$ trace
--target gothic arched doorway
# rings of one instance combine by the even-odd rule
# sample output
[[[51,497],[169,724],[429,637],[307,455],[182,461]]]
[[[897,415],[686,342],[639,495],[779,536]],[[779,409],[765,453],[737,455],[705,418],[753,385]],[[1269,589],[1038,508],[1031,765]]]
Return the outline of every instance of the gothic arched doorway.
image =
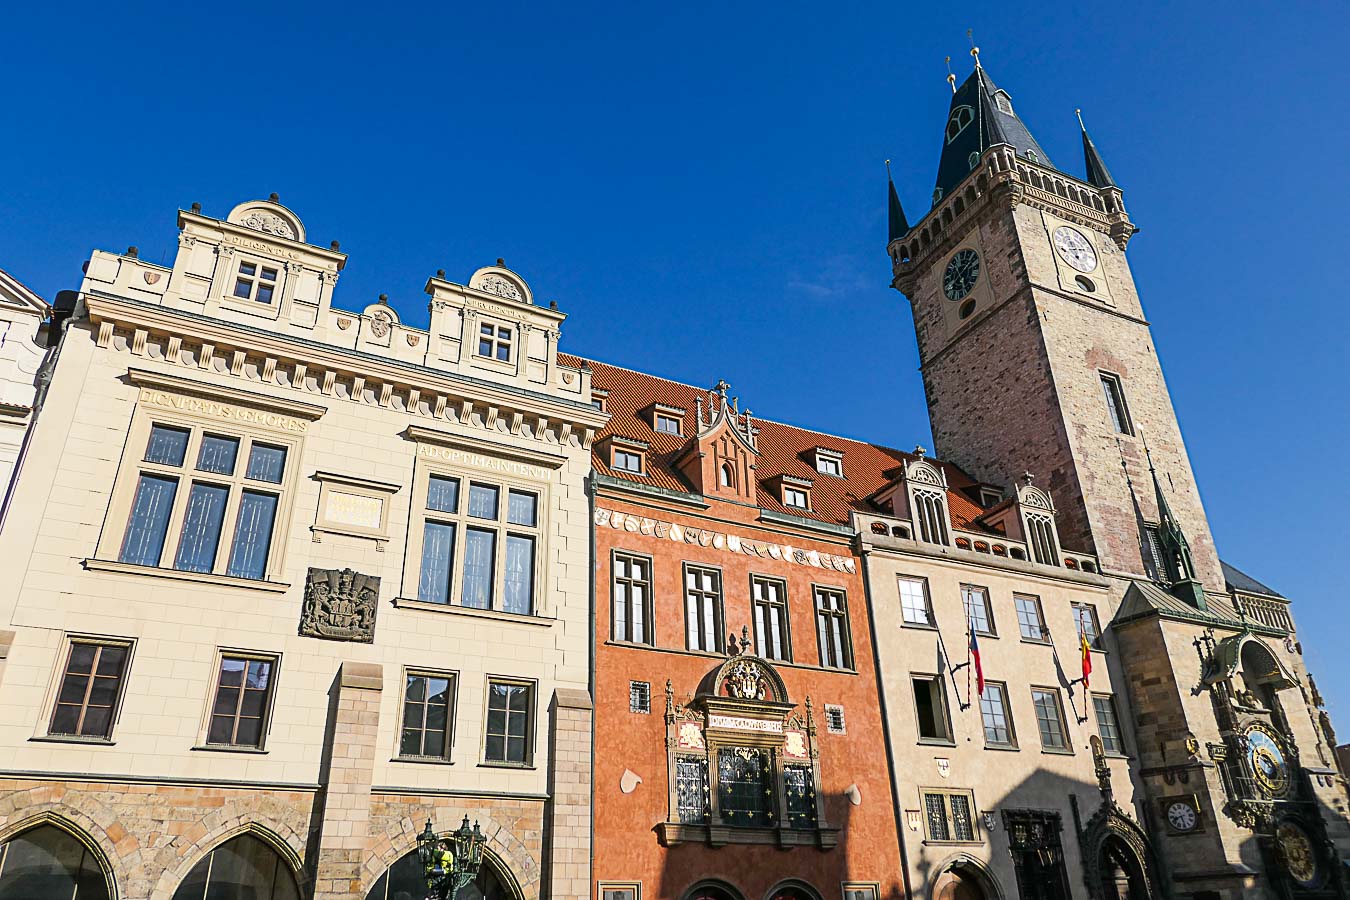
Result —
[[[932,900],[998,900],[1000,894],[989,873],[969,859],[959,859],[941,870],[934,882],[930,896]]]
[[[245,833],[218,845],[199,861],[182,881],[173,895],[173,900],[299,900],[300,894],[289,865],[274,848],[254,835]]]
[[[403,856],[379,877],[366,896],[366,900],[423,900],[428,890],[421,862],[415,849]],[[509,877],[499,876],[496,862],[485,855],[476,880],[462,888],[456,896],[456,900],[519,900],[519,895]]]
[[[29,900],[33,898],[61,897],[65,900],[110,900],[107,877],[97,858],[87,845],[67,831],[49,824],[43,824],[24,831],[0,845],[0,900]]]
[[[1099,849],[1098,870],[1100,881],[1100,895],[1103,900],[1149,900],[1150,893],[1142,862],[1135,851],[1120,836],[1110,835],[1103,840]]]

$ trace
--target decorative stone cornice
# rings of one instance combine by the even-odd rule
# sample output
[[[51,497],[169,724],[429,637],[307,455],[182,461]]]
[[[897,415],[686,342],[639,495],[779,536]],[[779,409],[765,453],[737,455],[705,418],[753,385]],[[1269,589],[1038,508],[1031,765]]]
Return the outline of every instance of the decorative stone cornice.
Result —
[[[181,367],[185,373],[196,369],[258,385],[354,403],[374,404],[421,420],[454,422],[461,426],[531,438],[539,442],[587,449],[608,417],[582,401],[558,397],[328,345],[97,292],[81,295],[99,346]]]

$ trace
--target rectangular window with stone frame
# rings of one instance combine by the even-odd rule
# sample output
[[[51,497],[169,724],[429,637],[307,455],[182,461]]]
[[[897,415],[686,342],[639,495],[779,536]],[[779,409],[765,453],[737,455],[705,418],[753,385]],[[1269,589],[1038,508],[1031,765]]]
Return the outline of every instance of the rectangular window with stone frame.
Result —
[[[1067,737],[1067,728],[1059,689],[1033,687],[1031,692],[1042,749],[1058,752],[1072,752]]]
[[[898,580],[898,586],[903,624],[910,626],[935,627],[935,622],[928,590],[927,580],[923,578],[900,576]]]
[[[241,259],[238,265],[235,282],[232,294],[234,298],[270,305],[273,301],[278,284],[279,269],[275,266],[270,266],[251,259]]]
[[[269,654],[228,651],[219,656],[216,680],[205,741],[206,747],[218,747],[261,750],[264,746],[273,701],[279,657]]]
[[[130,642],[75,638],[70,641],[48,730],[49,736],[109,740],[111,736],[117,707],[122,695],[132,646]]]
[[[974,843],[980,841],[975,819],[975,809],[972,792],[965,790],[931,789],[926,788],[921,790],[924,812],[926,838],[930,842]]]
[[[1123,384],[1120,376],[1102,370],[1099,375],[1110,422],[1115,432],[1126,435],[1134,435],[1134,429],[1126,402]]]
[[[420,557],[416,573],[417,601],[526,615],[536,615],[539,551],[543,538],[542,513],[544,496],[541,488],[473,475],[439,471],[427,472],[418,500],[421,508],[411,540],[420,539]]]
[[[1118,718],[1113,695],[1107,694],[1092,694],[1092,700],[1099,736],[1102,741],[1104,751],[1109,754],[1122,756],[1126,753],[1124,741]]]
[[[850,629],[848,615],[846,594],[842,589],[813,585],[813,592],[817,623],[819,663],[824,668],[853,669],[853,661]]]
[[[146,567],[167,567],[182,571],[260,580],[267,578],[279,509],[289,480],[287,469],[292,447],[250,434],[211,427],[162,422],[151,423],[143,452],[136,466],[135,483],[117,561]]]
[[[487,717],[484,739],[484,762],[489,765],[529,767],[533,763],[535,682],[522,679],[497,678],[488,679]]]
[[[923,743],[933,743],[948,744],[952,743],[952,730],[949,710],[942,675],[911,675],[913,698],[919,741]]]
[[[457,680],[455,673],[424,670],[406,670],[404,676],[399,751],[400,758],[427,760],[448,760],[452,746],[455,703],[454,699]]]
[[[763,658],[778,661],[791,662],[792,655],[787,600],[787,584],[782,580],[751,574],[751,596],[756,654]]]
[[[514,333],[511,327],[494,323],[485,322],[480,323],[478,341],[478,356],[502,362],[510,362],[514,340]]]
[[[686,645],[689,650],[712,653],[724,652],[723,639],[722,578],[721,571],[715,568],[685,564],[684,570],[685,590]]]
[[[1075,620],[1077,634],[1081,640],[1085,638],[1092,649],[1101,649],[1101,633],[1095,606],[1084,603],[1072,603],[1071,607]]]
[[[614,551],[613,558],[612,617],[611,639],[615,641],[646,644],[653,644],[652,605],[652,558],[622,551]]]
[[[990,606],[988,592],[986,588],[966,584],[962,584],[960,589],[964,608],[966,613],[968,628],[980,635],[989,636],[996,636],[992,611]]]
[[[1049,637],[1042,610],[1040,599],[1032,595],[1014,594],[1014,601],[1021,637],[1024,641],[1039,643],[1049,643]]]

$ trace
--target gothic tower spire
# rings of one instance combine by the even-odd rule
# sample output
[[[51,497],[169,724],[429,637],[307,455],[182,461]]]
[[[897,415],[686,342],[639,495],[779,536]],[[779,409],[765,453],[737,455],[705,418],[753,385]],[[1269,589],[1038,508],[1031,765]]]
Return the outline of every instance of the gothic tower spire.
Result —
[[[1151,453],[1145,444],[1145,452],[1154,488],[1158,519],[1157,531],[1160,548],[1164,555],[1163,561],[1171,592],[1180,599],[1201,610],[1208,609],[1202,585],[1196,576],[1196,570],[1190,547],[1181,525],[1174,515],[1163,491],[1153,462]]]
[[[1075,109],[1080,126],[1087,179],[1088,183],[1098,188],[1119,188],[1089,136],[1083,123],[1080,109]]]
[[[888,188],[888,215],[889,225],[888,244],[906,235],[911,230],[897,193],[893,180],[890,175],[889,160],[887,160]]]

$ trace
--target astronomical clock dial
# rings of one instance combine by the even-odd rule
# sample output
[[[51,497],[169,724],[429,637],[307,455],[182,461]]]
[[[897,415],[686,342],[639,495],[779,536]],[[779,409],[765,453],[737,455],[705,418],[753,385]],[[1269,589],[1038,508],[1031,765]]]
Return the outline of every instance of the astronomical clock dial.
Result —
[[[1306,888],[1316,887],[1319,880],[1319,868],[1313,842],[1304,830],[1291,822],[1286,822],[1279,825],[1276,830],[1276,841],[1281,859],[1287,872],[1294,881]]]
[[[1280,744],[1272,734],[1261,725],[1250,727],[1246,734],[1247,746],[1247,763],[1253,778],[1262,791],[1272,798],[1279,798],[1287,795],[1290,785],[1290,778],[1288,764]]]
[[[1184,833],[1192,831],[1197,827],[1199,819],[1197,811],[1189,801],[1179,800],[1169,804],[1166,810],[1168,822],[1175,831]]]
[[[1066,226],[1059,226],[1053,233],[1053,241],[1062,258],[1072,267],[1083,273],[1090,273],[1097,268],[1098,262],[1096,254],[1090,241],[1079,230]]]
[[[967,248],[960,251],[954,255],[947,265],[943,280],[943,291],[948,300],[957,301],[967,296],[978,282],[981,266],[980,258],[975,250]]]

